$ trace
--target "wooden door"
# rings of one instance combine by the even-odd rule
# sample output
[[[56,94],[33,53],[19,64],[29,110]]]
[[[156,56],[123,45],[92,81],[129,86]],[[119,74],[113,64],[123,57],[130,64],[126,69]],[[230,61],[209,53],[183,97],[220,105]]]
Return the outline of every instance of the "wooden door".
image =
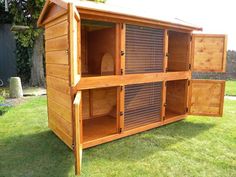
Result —
[[[225,81],[217,80],[191,80],[190,83],[189,105],[189,113],[192,115],[197,115],[216,116],[222,116],[223,112],[224,97],[225,87]]]
[[[226,55],[227,45],[227,36],[225,35],[220,35],[200,34],[193,34],[192,39],[192,70],[198,72],[225,72]]]
[[[69,14],[68,12],[69,26],[69,50],[70,62],[69,60],[70,68],[70,84],[71,88],[74,88],[78,83],[81,77],[81,29],[80,16],[74,4],[70,3],[68,5]],[[82,100],[82,95],[81,91],[77,91],[76,95],[71,95],[72,98],[75,97],[73,104],[73,137],[73,147],[75,159],[75,172],[78,176],[79,175],[81,171],[82,153],[82,105],[81,98]]]

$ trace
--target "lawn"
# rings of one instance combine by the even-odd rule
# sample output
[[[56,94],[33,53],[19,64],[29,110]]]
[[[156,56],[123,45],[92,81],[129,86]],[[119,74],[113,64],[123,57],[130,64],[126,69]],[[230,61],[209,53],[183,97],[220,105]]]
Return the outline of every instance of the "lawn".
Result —
[[[228,95],[232,95],[236,96],[236,81],[226,81],[226,87],[225,94]]]
[[[226,176],[231,177],[236,176],[236,101],[225,99],[224,118],[219,118],[191,116],[187,119],[182,121],[148,131],[132,136],[105,144],[83,151],[83,161],[82,176],[96,176],[100,177],[105,176],[130,176],[134,177],[139,176],[195,176],[222,177]],[[12,108],[0,117],[0,176],[3,177],[47,177],[61,177],[74,176],[74,168],[73,155],[72,151],[55,136],[47,127],[46,97],[38,97],[30,100],[16,107]]]

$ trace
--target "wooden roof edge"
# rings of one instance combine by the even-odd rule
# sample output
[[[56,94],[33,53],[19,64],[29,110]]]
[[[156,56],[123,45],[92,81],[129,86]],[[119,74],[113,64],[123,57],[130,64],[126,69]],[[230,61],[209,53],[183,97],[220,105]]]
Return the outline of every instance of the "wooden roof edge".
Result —
[[[199,27],[177,23],[161,20],[150,18],[139,16],[127,14],[123,14],[115,12],[109,11],[103,11],[96,9],[91,9],[86,7],[76,6],[78,10],[81,14],[89,14],[89,12],[101,13],[110,14],[106,16],[109,17],[110,17],[115,15],[117,19],[125,19],[130,18],[128,19],[133,19],[132,21],[142,22],[145,21],[144,23],[148,22],[154,24],[159,24],[159,26],[165,26],[177,28],[193,31],[203,31],[203,28],[201,27]]]
[[[161,24],[165,26],[176,27],[174,28],[179,28],[192,31],[196,30],[197,31],[202,31],[202,29],[203,28],[199,27],[177,23],[161,20],[150,18],[139,16],[128,14],[120,13],[111,11],[107,11],[98,9],[95,9],[78,5],[79,4],[75,4],[76,8],[82,11],[84,10],[88,11],[92,11],[97,12],[109,14],[108,16],[110,15],[114,15],[122,19],[124,17],[130,18],[135,20],[136,21],[143,21],[141,20],[149,21],[149,23],[154,23]],[[46,14],[47,10],[51,3],[53,3],[65,9],[68,9],[68,4],[70,3],[74,4],[73,1],[67,0],[46,0],[46,2],[40,15],[37,23],[38,27],[41,27],[43,22],[44,15]]]
[[[37,26],[40,27],[41,27],[43,23],[43,19],[45,15],[47,12],[47,10],[51,3],[53,3],[65,9],[68,9],[68,3],[61,0],[46,0],[45,4],[41,12],[37,22]]]

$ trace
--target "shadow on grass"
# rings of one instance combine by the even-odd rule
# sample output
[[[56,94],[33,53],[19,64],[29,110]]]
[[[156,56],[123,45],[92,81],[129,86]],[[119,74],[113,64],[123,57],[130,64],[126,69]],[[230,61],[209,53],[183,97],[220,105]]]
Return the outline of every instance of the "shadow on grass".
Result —
[[[44,177],[42,176],[59,177],[64,177],[68,176],[68,172],[72,171],[73,165],[73,154],[69,148],[65,145],[50,131],[46,131],[35,134],[8,138],[3,140],[0,144],[0,176],[20,176],[24,177],[33,176],[37,176]]]
[[[194,137],[201,133],[210,129],[214,127],[214,124],[196,123],[185,121],[180,121],[175,123],[174,123],[161,127],[141,133],[115,141],[92,148],[89,149],[84,152],[85,155],[83,156],[84,162],[88,161],[88,163],[94,160],[94,157],[104,160],[104,159],[114,161],[114,160],[121,161],[133,161],[135,162],[140,160],[159,151],[166,151],[170,150],[171,146],[184,141],[189,141],[189,139]]]
[[[47,176],[54,177],[52,176],[63,177],[68,176],[68,173],[73,174],[74,170],[74,160],[72,151],[65,145],[50,131],[45,131],[37,134],[14,137],[9,138],[0,143],[0,176],[41,176],[39,177]],[[165,151],[173,145],[180,142],[196,136],[201,133],[208,130],[214,126],[213,124],[209,124],[193,123],[185,121],[178,122],[142,133],[105,144],[92,148],[83,151],[83,168],[87,168],[90,163],[94,164],[104,160],[112,162],[117,161],[123,162],[128,161],[138,161],[158,151]],[[91,170],[90,173],[94,173]]]

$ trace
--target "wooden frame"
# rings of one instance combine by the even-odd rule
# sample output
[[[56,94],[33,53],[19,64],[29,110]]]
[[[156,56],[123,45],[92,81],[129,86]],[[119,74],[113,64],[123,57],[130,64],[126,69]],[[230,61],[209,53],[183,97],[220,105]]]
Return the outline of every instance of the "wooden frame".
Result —
[[[204,37],[221,39],[220,57],[218,57],[218,62],[220,62],[221,68],[213,71],[225,72],[227,36],[223,35],[192,35],[192,30],[201,30],[201,28],[187,25],[179,24],[125,14],[82,6],[78,3],[68,3],[67,0],[47,0],[38,21],[38,26],[45,26],[45,31],[46,69],[48,107],[49,126],[59,138],[67,144],[74,151],[75,157],[75,166],[76,174],[80,174],[81,168],[82,150],[94,146],[131,135],[164,125],[184,119],[188,114],[218,116],[222,116],[223,112],[223,107],[224,89],[225,85],[224,81],[202,81],[191,80],[192,71],[196,71],[195,64],[195,58],[196,38],[200,36],[204,42]],[[115,33],[114,37],[115,45],[114,53],[115,63],[114,75],[82,77],[81,60],[82,56],[81,47],[81,19],[86,19],[107,22],[111,22],[115,24]],[[125,68],[125,61],[129,59],[126,55],[126,24],[148,27],[155,29],[163,29],[164,33],[161,49],[163,52],[163,71],[152,73],[126,74]],[[92,95],[92,89],[104,89],[108,87],[116,87],[115,101],[116,107],[115,113],[116,121],[116,133],[93,139],[87,141],[83,141],[83,109],[82,92],[88,90]],[[161,106],[160,110],[161,120],[131,129],[124,129],[125,125],[125,91],[124,87],[131,84],[142,84],[162,81],[162,85],[161,94]],[[182,52],[189,67],[183,71],[178,70],[170,72],[167,71],[168,65],[168,49],[170,48],[168,31],[174,31],[189,34],[189,36],[193,36],[192,41],[187,39],[188,52]],[[166,83],[170,81],[178,81],[185,80],[183,99],[186,106],[186,110],[180,114],[168,115],[170,118],[166,119],[167,112],[166,108],[167,92]],[[211,114],[201,111],[197,101],[193,102],[198,92],[195,87],[196,83],[200,83],[203,90],[202,95],[198,95],[199,98],[208,95],[203,86],[210,88],[216,95],[214,104],[217,104],[218,111]],[[89,96],[89,108],[93,107],[94,98]],[[194,102],[197,105],[200,111],[192,111]],[[89,116],[93,115],[93,109],[89,109]],[[217,40],[214,45],[218,44]]]

